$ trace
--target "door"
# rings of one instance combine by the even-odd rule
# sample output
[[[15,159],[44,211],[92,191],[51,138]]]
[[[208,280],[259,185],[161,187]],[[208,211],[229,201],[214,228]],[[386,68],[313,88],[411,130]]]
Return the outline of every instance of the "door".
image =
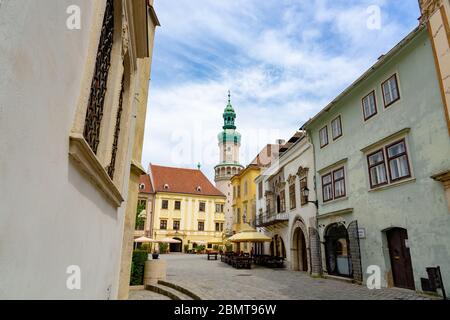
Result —
[[[300,230],[299,233],[300,242],[301,242],[300,246],[302,263],[301,266],[302,266],[300,270],[305,272],[308,271],[308,258],[306,250],[306,242],[305,235],[302,233],[304,232]]]
[[[410,289],[414,290],[415,289],[413,272],[410,251],[408,243],[408,239],[407,230],[399,228],[395,228],[387,231],[387,235],[391,265],[394,283],[394,286],[402,288]]]

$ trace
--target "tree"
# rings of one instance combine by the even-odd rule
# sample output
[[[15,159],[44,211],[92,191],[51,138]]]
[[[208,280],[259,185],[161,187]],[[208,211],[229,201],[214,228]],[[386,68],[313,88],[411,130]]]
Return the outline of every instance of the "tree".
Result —
[[[138,203],[136,214],[136,218],[135,229],[138,230],[143,228],[145,223],[145,218],[139,216],[142,211],[145,210],[145,203]]]

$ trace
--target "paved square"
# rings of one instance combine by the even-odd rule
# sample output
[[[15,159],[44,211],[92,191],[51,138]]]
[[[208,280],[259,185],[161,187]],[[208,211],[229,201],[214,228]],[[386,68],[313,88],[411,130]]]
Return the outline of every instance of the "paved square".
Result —
[[[316,279],[311,277],[306,273],[291,271],[284,269],[270,269],[253,265],[251,270],[238,270],[220,261],[208,261],[206,255],[168,254],[159,256],[168,262],[167,280],[180,285],[192,291],[205,300],[305,300],[331,300],[335,299],[366,300],[424,300],[430,298],[416,293],[412,291],[393,288],[394,289],[369,290],[365,286],[347,283],[340,281],[320,278]]]

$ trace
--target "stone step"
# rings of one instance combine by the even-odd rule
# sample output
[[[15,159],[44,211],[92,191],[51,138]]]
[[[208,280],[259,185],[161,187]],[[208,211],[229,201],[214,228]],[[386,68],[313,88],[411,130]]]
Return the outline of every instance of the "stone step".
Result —
[[[159,279],[158,284],[171,288],[180,292],[190,297],[190,300],[202,300],[198,295],[187,289],[183,287],[178,284],[164,280],[160,280]]]
[[[170,287],[160,284],[151,284],[145,286],[145,289],[165,296],[170,298],[172,300],[194,300],[189,296],[187,295],[182,292]]]

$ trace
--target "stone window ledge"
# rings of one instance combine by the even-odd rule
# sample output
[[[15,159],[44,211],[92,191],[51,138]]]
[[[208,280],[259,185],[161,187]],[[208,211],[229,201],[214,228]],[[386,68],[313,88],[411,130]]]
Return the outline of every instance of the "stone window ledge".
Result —
[[[369,192],[373,192],[380,191],[392,188],[406,184],[415,182],[416,180],[416,178],[412,177],[400,181],[384,185],[370,189],[369,188]]]
[[[90,180],[115,207],[120,207],[124,199],[116,186],[109,176],[84,138],[82,134],[74,133],[70,133],[69,152],[69,157],[76,163],[78,168],[88,176]]]

